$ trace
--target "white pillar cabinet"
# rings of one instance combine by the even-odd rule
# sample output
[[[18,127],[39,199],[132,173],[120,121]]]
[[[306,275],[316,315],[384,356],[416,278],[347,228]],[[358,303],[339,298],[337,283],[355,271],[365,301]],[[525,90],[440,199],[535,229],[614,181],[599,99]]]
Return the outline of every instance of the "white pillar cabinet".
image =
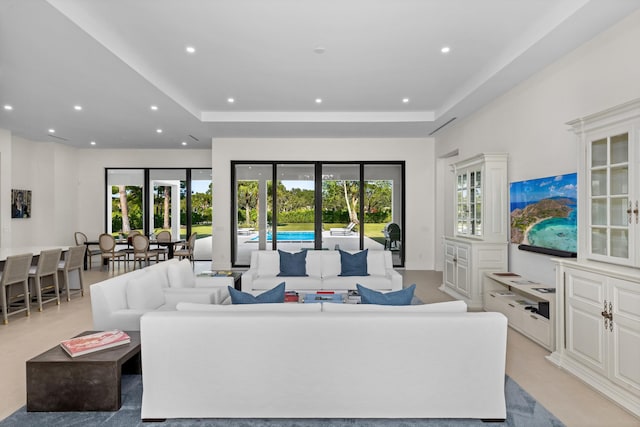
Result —
[[[636,415],[640,416],[640,217],[638,204],[640,197],[640,99],[568,122],[578,137],[578,260],[556,260],[556,347],[549,360],[571,372]]]
[[[441,290],[457,299],[464,300],[470,308],[479,310],[483,308],[483,291],[482,286],[484,273],[494,271],[506,271],[508,263],[507,246],[509,219],[508,203],[507,154],[489,154],[483,153],[453,165],[454,180],[453,197],[454,203],[453,236],[443,236],[443,249],[445,253],[445,265]]]

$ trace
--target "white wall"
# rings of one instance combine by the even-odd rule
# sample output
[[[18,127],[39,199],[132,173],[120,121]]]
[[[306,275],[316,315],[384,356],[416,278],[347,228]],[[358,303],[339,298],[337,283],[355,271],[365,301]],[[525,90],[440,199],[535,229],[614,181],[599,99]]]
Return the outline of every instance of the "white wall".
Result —
[[[565,122],[640,97],[640,57],[637,52],[640,35],[640,12],[636,12],[620,23],[532,77],[470,117],[436,135],[436,158],[459,148],[460,155],[446,161],[457,161],[481,152],[509,152],[509,182],[575,172],[577,168],[576,157],[576,139]],[[553,268],[548,256],[521,251],[514,245],[510,247],[510,269],[533,279],[549,283],[555,283]],[[447,235],[452,234],[452,189],[452,174],[444,173],[445,181],[437,183],[444,186],[444,202],[436,215],[446,222],[437,226]],[[442,249],[437,245],[438,266],[442,264]]]
[[[213,226],[214,240],[213,257],[215,268],[229,268],[230,262],[231,232],[230,228],[231,178],[230,162],[234,160],[257,161],[261,160],[274,161],[376,161],[405,161],[406,209],[406,255],[405,268],[410,269],[434,269],[434,240],[435,210],[433,201],[435,196],[434,143],[433,138],[409,139],[237,139],[223,138],[212,141],[213,194]]]

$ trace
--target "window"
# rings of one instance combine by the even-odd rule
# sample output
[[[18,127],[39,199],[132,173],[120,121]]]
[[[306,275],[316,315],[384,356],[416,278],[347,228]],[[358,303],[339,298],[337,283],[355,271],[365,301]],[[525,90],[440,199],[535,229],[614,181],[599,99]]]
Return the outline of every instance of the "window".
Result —
[[[391,250],[395,266],[402,266],[404,261],[403,246],[404,162],[277,162],[232,162],[232,182],[234,198],[233,214],[232,263],[235,267],[249,265],[252,251],[280,249],[293,252],[303,249]],[[392,223],[393,234],[386,232]]]
[[[211,260],[212,214],[211,169],[170,168],[166,169],[119,169],[111,168],[106,170],[107,193],[106,210],[106,232],[116,235],[121,234],[126,235],[135,229],[146,235],[153,235],[162,230],[169,230],[174,239],[186,239],[193,231],[198,233],[195,250],[196,260]]]

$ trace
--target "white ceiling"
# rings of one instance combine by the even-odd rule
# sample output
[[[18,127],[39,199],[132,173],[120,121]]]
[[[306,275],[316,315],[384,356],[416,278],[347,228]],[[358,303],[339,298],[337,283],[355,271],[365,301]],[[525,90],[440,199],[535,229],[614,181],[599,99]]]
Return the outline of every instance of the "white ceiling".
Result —
[[[209,148],[213,137],[426,137],[451,119],[464,117],[639,8],[639,0],[175,0],[0,0],[0,105],[12,105],[13,110],[0,109],[0,128],[11,130],[15,135],[37,141],[56,141],[83,148],[95,140],[97,148],[178,148],[184,140],[189,148]],[[197,48],[193,55],[185,51],[187,45]],[[447,55],[439,51],[446,45],[452,49]],[[82,105],[82,111],[74,111],[74,105]]]

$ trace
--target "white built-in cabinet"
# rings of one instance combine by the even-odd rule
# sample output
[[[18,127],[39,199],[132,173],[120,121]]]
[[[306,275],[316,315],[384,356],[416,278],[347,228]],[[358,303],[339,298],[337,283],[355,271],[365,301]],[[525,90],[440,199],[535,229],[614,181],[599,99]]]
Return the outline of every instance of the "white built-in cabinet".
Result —
[[[507,256],[508,212],[507,154],[488,154],[484,153],[451,165],[455,176],[453,189],[454,201],[453,235],[443,237],[444,263],[443,284],[440,289],[453,297],[464,300],[471,309],[483,309],[483,276],[486,272],[497,271],[506,271],[508,262]]]
[[[640,247],[640,230],[638,204],[640,197],[640,100],[636,100],[568,123],[578,136],[578,235],[579,247],[577,260],[556,259],[556,347],[549,359],[577,376],[635,414],[640,416]]]
[[[640,416],[640,274],[636,269],[620,267],[589,261],[556,260],[557,287],[556,332],[556,350],[548,357],[552,362],[574,374],[636,415]]]

